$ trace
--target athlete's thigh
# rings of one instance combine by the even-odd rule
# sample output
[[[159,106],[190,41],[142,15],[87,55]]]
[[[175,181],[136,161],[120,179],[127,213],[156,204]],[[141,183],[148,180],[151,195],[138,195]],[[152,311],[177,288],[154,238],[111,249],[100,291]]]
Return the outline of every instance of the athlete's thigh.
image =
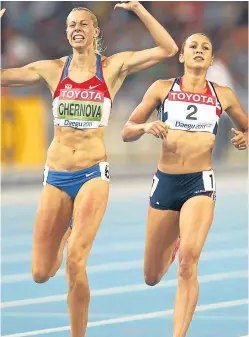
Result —
[[[162,272],[166,265],[168,260],[170,262],[172,256],[172,252],[175,242],[179,235],[179,212],[170,210],[160,210],[153,208],[150,205],[148,211],[148,216],[146,230],[146,242],[145,246],[144,267],[145,275],[149,270],[151,274],[152,273],[158,273]]]
[[[43,189],[36,217],[33,235],[33,240],[32,263],[39,263],[43,260],[45,261],[51,260],[57,257],[57,253],[63,236],[68,228],[70,220],[72,216],[73,204],[72,199],[63,191],[51,185],[46,184]]]
[[[73,212],[73,223],[72,232],[68,241],[68,257],[70,254],[74,254],[80,255],[85,254],[80,258],[87,259],[90,250],[97,232],[99,228],[106,209],[109,193],[109,182],[105,181],[100,178],[95,178],[85,183],[81,188],[75,199],[74,207]]]
[[[200,255],[213,220],[214,210],[215,204],[214,200],[210,197],[206,196],[197,196],[191,198],[184,203],[180,212],[180,233],[181,241],[179,253],[179,257],[181,258],[182,254],[195,260],[198,261]]]

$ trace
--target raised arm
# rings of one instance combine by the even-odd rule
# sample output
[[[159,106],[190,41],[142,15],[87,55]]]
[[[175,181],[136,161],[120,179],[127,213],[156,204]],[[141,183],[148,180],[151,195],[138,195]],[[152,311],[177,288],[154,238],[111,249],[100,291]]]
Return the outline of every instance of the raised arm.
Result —
[[[158,120],[150,123],[145,123],[149,118],[153,112],[161,103],[161,99],[159,94],[162,89],[162,85],[160,80],[154,83],[147,91],[144,96],[142,101],[136,108],[132,113],[129,119],[125,125],[122,131],[122,137],[124,142],[129,142],[138,140],[140,137],[146,133],[151,134],[158,138],[162,139],[166,137],[167,130],[167,126],[163,122]]]
[[[244,111],[243,110],[240,104],[238,99],[232,89],[228,88],[225,88],[226,105],[225,110],[234,123],[238,129],[238,130],[232,128],[232,133],[233,131],[234,136],[231,141],[234,146],[240,150],[245,150],[248,146],[248,117]]]
[[[15,86],[28,86],[37,83],[44,79],[41,75],[41,70],[47,61],[40,61],[29,64],[23,67],[19,68],[1,69],[1,86],[8,87]]]
[[[131,52],[127,52],[121,53],[123,57],[123,64],[120,72],[126,72],[127,75],[141,70],[146,69],[157,64],[161,62],[167,58],[173,56],[178,52],[178,48],[175,42],[163,26],[137,1],[131,1],[127,3],[116,4],[115,8],[118,7],[126,9],[134,12],[140,19],[144,24],[149,31],[157,46],[157,47],[141,51]]]

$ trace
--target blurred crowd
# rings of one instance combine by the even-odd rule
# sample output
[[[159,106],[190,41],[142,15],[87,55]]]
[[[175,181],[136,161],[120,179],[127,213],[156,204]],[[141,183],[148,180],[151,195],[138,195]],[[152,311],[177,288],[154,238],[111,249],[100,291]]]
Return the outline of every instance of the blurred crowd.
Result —
[[[139,50],[152,47],[154,43],[149,33],[137,17],[132,13],[122,9],[113,10],[116,2],[108,1],[57,1],[3,1],[2,6],[8,9],[2,20],[2,67],[6,68],[20,66],[37,60],[58,58],[70,54],[71,50],[65,35],[65,25],[66,17],[73,7],[86,7],[93,11],[98,18],[103,35],[105,50],[104,54],[108,55],[127,50]],[[195,32],[203,32],[209,36],[214,46],[215,62],[208,74],[209,79],[219,84],[233,87],[247,113],[248,69],[248,2],[241,1],[192,1],[177,1],[173,2],[167,1],[149,1],[142,3],[170,33],[180,47],[187,36]],[[114,104],[112,118],[125,121],[133,109],[138,103],[149,86],[156,80],[160,78],[169,78],[179,76],[183,70],[178,60],[178,56],[176,56],[157,66],[129,77],[120,91]],[[19,88],[11,89],[16,95],[34,93],[43,95],[46,101],[51,104],[50,92],[44,86],[36,86],[28,88]]]

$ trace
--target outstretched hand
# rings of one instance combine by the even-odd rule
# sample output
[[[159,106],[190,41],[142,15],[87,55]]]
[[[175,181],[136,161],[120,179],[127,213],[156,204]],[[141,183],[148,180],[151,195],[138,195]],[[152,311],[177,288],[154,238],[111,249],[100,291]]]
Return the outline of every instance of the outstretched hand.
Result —
[[[3,16],[6,10],[4,7],[2,10],[1,8],[0,14],[0,18]]]
[[[247,149],[248,145],[248,133],[244,133],[233,128],[231,130],[235,136],[231,139],[231,142],[235,148],[240,149],[238,150],[243,150]]]
[[[136,8],[138,7],[139,3],[138,1],[121,1],[121,3],[116,4],[114,8],[114,10],[117,8],[122,8],[127,10],[132,11]]]

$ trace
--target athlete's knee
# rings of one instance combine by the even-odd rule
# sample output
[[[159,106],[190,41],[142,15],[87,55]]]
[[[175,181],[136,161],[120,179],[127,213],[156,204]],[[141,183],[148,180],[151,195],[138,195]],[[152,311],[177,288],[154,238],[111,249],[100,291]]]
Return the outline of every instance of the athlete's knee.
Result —
[[[196,277],[196,273],[198,260],[197,256],[190,250],[186,251],[180,252],[179,261],[179,265],[178,274],[179,278],[186,280]]]
[[[150,286],[154,286],[159,283],[162,277],[160,274],[155,272],[156,271],[146,270],[145,268],[144,273],[144,280],[146,284]]]
[[[77,284],[81,283],[81,281],[85,281],[86,275],[87,252],[87,247],[85,246],[80,246],[76,244],[74,245],[70,245],[68,246],[67,259],[66,263],[69,279],[69,286],[73,287]]]
[[[33,280],[37,283],[44,283],[48,281],[50,277],[49,272],[45,270],[42,270],[38,268],[32,268],[32,274]]]
[[[160,281],[162,279],[156,276],[145,275],[144,278],[145,283],[149,286],[153,286],[157,285]]]
[[[86,269],[86,265],[84,257],[81,253],[80,255],[80,251],[77,251],[76,247],[72,248],[68,248],[67,261],[66,260],[67,269],[69,273],[70,276],[74,278],[75,277],[84,270]]]

